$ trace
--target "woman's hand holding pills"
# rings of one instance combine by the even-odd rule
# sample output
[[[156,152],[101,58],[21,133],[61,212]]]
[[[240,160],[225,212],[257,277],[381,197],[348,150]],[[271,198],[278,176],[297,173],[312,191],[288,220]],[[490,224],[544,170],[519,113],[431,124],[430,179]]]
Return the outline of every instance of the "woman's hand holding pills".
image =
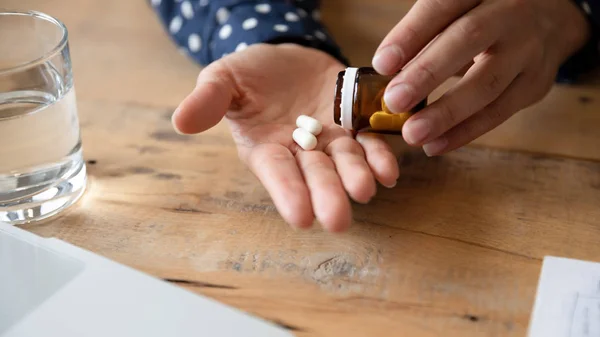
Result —
[[[350,225],[352,218],[349,197],[360,203],[368,202],[376,193],[376,180],[386,186],[394,186],[399,175],[398,163],[390,148],[382,139],[372,135],[362,135],[357,138],[334,123],[332,119],[334,86],[337,73],[345,67],[328,55],[319,51],[294,45],[254,45],[241,52],[230,55],[201,70],[195,89],[180,105],[173,116],[173,124],[179,132],[187,134],[200,133],[214,126],[224,117],[228,122],[241,159],[259,179],[271,196],[282,217],[293,226],[303,228],[310,227],[315,218],[329,231],[342,231]]]
[[[382,74],[392,74],[402,69],[386,90],[385,101],[393,112],[407,111],[454,74],[467,70],[462,79],[438,100],[409,119],[403,127],[403,136],[409,144],[423,147],[427,155],[438,155],[462,146],[494,128],[518,111],[538,101],[546,95],[554,81],[559,66],[586,42],[590,30],[581,11],[571,0],[418,0],[409,12],[382,42],[373,59],[373,67]]]

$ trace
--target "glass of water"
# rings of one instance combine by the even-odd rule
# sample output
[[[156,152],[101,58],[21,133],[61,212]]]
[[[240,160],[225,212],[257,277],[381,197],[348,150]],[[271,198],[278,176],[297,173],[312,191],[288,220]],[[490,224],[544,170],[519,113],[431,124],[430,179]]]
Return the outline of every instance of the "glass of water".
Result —
[[[20,224],[41,220],[57,214],[77,201],[85,190],[86,180],[86,168],[82,157],[80,133],[66,26],[56,19],[39,12],[0,12],[0,222]]]

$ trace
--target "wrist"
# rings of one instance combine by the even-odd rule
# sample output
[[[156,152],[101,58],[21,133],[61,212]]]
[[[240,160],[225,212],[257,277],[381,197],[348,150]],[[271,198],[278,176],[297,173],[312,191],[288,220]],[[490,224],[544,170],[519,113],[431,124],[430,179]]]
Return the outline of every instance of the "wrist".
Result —
[[[590,24],[583,11],[571,0],[560,0],[566,2],[566,6],[564,11],[563,22],[557,29],[559,29],[559,51],[560,63],[564,62],[583,48],[591,38],[592,34],[592,29]]]
[[[557,83],[577,83],[584,75],[600,65],[600,3],[594,0],[567,0],[561,3],[569,7],[559,9],[565,20],[558,24],[559,29],[564,29],[561,36],[558,36],[559,40],[558,48],[563,51],[560,60],[561,64],[556,77]]]

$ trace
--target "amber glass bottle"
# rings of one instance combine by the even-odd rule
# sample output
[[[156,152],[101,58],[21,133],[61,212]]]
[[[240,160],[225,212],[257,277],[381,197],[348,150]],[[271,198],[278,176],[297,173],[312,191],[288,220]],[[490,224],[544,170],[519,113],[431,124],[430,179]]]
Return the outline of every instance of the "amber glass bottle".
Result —
[[[348,68],[338,74],[335,91],[334,112],[334,122],[345,129],[357,132],[368,132],[388,134],[401,134],[403,124],[412,114],[424,108],[427,103],[426,99],[422,101],[410,111],[399,113],[391,113],[385,105],[383,98],[384,92],[389,82],[393,79],[394,75],[386,76],[378,74],[373,68],[363,67],[359,68]]]

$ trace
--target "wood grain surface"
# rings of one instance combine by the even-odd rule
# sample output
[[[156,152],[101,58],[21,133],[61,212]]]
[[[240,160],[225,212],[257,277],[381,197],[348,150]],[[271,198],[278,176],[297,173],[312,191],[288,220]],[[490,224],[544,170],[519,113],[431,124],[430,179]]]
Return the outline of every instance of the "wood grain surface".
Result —
[[[318,229],[294,232],[281,220],[265,190],[239,161],[225,123],[200,136],[186,137],[174,134],[169,121],[174,107],[193,85],[199,68],[176,51],[144,1],[96,0],[65,1],[55,0],[4,0],[5,7],[37,9],[59,17],[69,25],[85,153],[91,182],[82,200],[56,219],[24,227],[39,235],[56,237],[201,294],[280,324],[300,336],[525,336],[543,256],[552,255],[600,261],[600,87],[596,83],[554,88],[546,99],[465,148],[439,158],[427,158],[419,151],[399,147],[402,175],[396,189],[381,189],[370,205],[354,205],[354,224],[348,233],[333,236]],[[409,1],[325,0],[323,18],[355,64],[367,64],[378,42],[411,6]]]

